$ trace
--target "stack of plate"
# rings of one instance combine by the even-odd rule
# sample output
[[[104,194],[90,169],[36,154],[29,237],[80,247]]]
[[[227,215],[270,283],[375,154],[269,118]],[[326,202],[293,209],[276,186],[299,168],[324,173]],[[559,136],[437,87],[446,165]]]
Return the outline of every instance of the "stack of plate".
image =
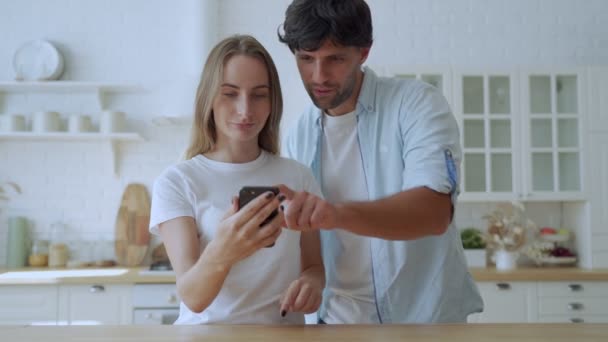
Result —
[[[26,43],[18,48],[13,57],[13,66],[17,80],[22,81],[37,81],[58,80],[63,71],[64,63],[62,55],[53,44],[45,40],[37,40]]]

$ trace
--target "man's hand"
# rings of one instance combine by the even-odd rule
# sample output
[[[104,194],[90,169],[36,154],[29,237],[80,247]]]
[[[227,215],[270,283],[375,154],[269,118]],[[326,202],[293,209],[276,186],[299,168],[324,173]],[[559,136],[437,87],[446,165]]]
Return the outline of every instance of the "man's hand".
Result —
[[[305,191],[300,192],[294,191],[282,184],[278,185],[281,194],[285,195],[286,201],[280,206],[280,210],[284,213],[285,226],[290,229],[302,231],[321,229],[332,229],[338,227],[338,212],[335,206],[319,197]]]

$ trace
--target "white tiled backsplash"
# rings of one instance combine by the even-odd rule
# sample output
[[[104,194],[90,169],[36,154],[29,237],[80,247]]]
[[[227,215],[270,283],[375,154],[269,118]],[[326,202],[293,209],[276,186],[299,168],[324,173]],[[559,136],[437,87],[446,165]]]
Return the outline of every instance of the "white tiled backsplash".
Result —
[[[42,38],[55,42],[65,56],[66,66],[65,80],[122,82],[144,86],[146,94],[114,94],[106,99],[108,109],[125,111],[129,117],[128,128],[141,134],[146,141],[118,143],[118,177],[113,176],[107,142],[0,141],[0,181],[14,181],[24,189],[23,195],[13,199],[4,214],[28,216],[34,223],[36,232],[45,232],[55,220],[62,220],[81,236],[111,236],[121,194],[128,182],[139,182],[151,186],[153,180],[164,168],[178,159],[186,145],[189,132],[188,127],[154,126],[149,124],[156,115],[190,115],[194,90],[206,52],[200,40],[246,32],[257,37],[270,51],[279,69],[285,100],[283,127],[288,127],[309,100],[302,87],[291,52],[277,40],[276,29],[281,22],[289,0],[204,0],[217,3],[216,7],[203,7],[200,0],[185,0],[177,3],[160,0],[96,0],[83,2],[68,0],[0,1],[0,32],[12,32],[0,45],[0,81],[12,81],[11,61],[14,50],[26,41]],[[582,65],[606,63],[608,55],[608,28],[604,20],[608,15],[608,1],[590,0],[582,3],[577,0],[455,1],[431,0],[369,0],[374,22],[374,44],[368,61],[370,65],[502,66],[506,68],[525,65]],[[64,113],[75,112],[96,115],[91,99],[74,96],[56,97],[0,94],[0,113],[27,113],[37,110],[54,110]],[[480,216],[488,211],[488,205],[458,204],[456,219],[460,226],[481,225]],[[552,224],[545,221],[560,216],[560,204],[530,204],[529,213],[540,224]],[[5,263],[6,224],[0,224],[0,265]],[[204,12],[202,8],[213,9],[213,13]]]

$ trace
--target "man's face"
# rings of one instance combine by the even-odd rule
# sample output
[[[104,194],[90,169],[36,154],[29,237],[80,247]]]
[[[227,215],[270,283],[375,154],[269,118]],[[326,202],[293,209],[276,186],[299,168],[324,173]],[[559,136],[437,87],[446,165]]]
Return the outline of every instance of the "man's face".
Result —
[[[316,106],[334,115],[340,115],[354,110],[362,77],[361,66],[369,52],[369,48],[347,47],[336,45],[327,39],[318,50],[313,51],[299,50],[295,51],[296,60],[303,83],[309,95]]]

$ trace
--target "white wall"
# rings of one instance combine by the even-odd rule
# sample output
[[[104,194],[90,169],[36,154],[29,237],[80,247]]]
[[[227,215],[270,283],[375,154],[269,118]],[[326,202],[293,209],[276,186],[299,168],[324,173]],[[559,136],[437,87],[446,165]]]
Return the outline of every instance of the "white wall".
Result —
[[[11,61],[14,50],[25,41],[44,37],[56,43],[65,56],[67,64],[64,80],[119,82],[142,85],[146,92],[110,97],[107,108],[127,111],[130,126],[147,140],[141,143],[121,143],[119,150],[120,175],[116,179],[111,172],[103,143],[0,141],[0,181],[11,180],[21,185],[25,193],[11,201],[4,215],[26,215],[32,220],[36,234],[43,234],[56,219],[68,223],[77,236],[89,239],[100,236],[112,237],[115,217],[122,191],[129,182],[141,182],[151,187],[153,179],[167,166],[178,158],[187,141],[188,127],[160,127],[148,124],[155,115],[189,115],[196,81],[208,47],[220,37],[235,33],[248,33],[257,37],[270,51],[279,69],[286,103],[283,127],[289,126],[308,100],[299,80],[292,54],[277,40],[276,29],[281,24],[288,0],[186,0],[180,1],[158,0],[53,0],[2,0],[0,4],[0,81],[13,80]],[[370,65],[504,66],[608,64],[608,1],[598,0],[466,0],[370,0],[375,30],[375,41],[369,61]],[[91,101],[74,97],[0,96],[0,113],[30,113],[35,110],[52,109],[66,114],[77,112],[97,114]],[[466,206],[459,211],[464,223],[476,222],[481,206]],[[0,220],[0,266],[4,261],[6,226]],[[535,211],[539,213],[559,210],[557,205],[546,205]]]

